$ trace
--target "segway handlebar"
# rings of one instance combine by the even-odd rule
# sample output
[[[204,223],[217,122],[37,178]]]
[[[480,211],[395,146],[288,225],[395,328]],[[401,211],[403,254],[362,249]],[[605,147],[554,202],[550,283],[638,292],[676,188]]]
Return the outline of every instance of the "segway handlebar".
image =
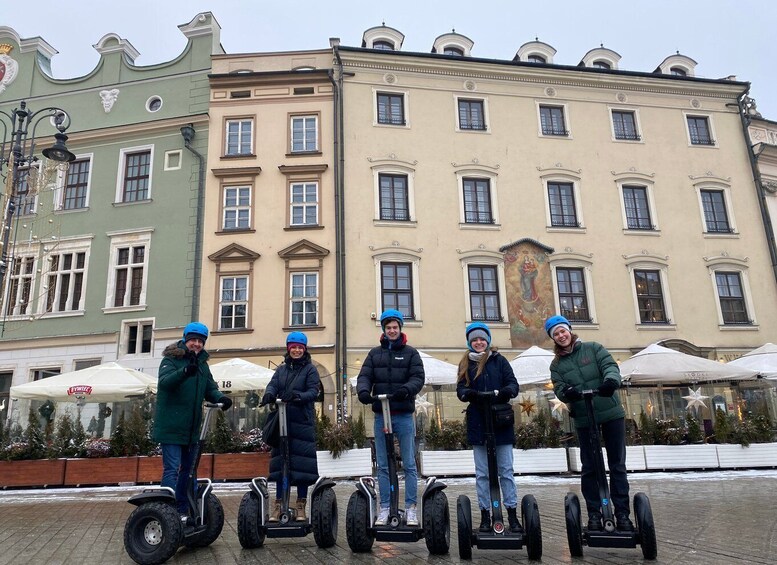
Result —
[[[208,402],[204,403],[205,408],[210,409],[222,408],[224,404],[220,403],[213,403]]]
[[[477,391],[477,397],[480,398],[491,398],[495,397],[499,394],[499,390],[493,390],[489,391]]]

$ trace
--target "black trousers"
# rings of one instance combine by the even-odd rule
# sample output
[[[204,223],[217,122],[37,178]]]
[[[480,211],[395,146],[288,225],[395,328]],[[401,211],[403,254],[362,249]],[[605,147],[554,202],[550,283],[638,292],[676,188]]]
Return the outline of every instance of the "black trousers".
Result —
[[[629,487],[625,462],[626,455],[625,436],[625,421],[623,417],[600,425],[600,434],[604,441],[610,473],[610,497],[614,506],[614,514],[624,513],[629,514]],[[582,465],[581,482],[581,489],[586,502],[588,513],[600,512],[600,505],[599,493],[596,476],[594,453],[591,446],[589,427],[581,427],[576,430],[578,435]]]

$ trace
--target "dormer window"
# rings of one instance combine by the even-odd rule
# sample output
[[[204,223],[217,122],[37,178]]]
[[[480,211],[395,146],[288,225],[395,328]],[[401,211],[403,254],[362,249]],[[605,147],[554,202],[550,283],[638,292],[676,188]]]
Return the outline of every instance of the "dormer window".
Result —
[[[532,54],[527,57],[527,62],[532,63],[544,64],[546,63],[546,59],[542,56],[538,54]]]
[[[379,40],[374,42],[372,47],[373,49],[391,51],[395,50],[394,44],[388,41],[383,40]]]
[[[678,76],[685,77],[687,76],[687,71],[680,67],[676,67],[676,66],[670,68],[670,74],[674,76]]]
[[[605,61],[601,60],[598,60],[593,62],[592,67],[595,68],[610,70],[611,69],[611,65]]]
[[[447,46],[446,48],[445,46],[443,53],[444,55],[457,56],[464,56],[464,53],[462,49],[455,47],[451,46]]]

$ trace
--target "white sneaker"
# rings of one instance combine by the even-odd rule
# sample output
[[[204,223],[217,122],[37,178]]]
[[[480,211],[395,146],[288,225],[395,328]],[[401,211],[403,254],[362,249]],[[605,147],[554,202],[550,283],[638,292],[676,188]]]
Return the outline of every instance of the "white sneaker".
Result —
[[[409,526],[418,526],[417,510],[416,505],[410,505],[406,510],[405,516],[406,524]]]
[[[381,507],[379,514],[375,522],[375,525],[386,525],[388,520],[390,509],[389,507]]]

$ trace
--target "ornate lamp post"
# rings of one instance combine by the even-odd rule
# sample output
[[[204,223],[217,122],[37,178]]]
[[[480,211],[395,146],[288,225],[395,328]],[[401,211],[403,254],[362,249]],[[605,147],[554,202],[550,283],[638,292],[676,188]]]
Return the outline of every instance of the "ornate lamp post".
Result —
[[[35,153],[36,128],[43,119],[49,118],[57,130],[53,146],[43,150],[42,154],[49,159],[58,162],[70,162],[75,160],[75,155],[67,149],[65,143],[68,138],[64,133],[70,125],[70,118],[64,110],[56,107],[49,107],[34,111],[28,109],[25,101],[21,101],[19,106],[10,113],[0,110],[0,123],[3,129],[2,142],[0,146],[0,173],[6,181],[6,189],[0,200],[5,208],[0,225],[2,232],[0,255],[0,291],[4,291],[9,259],[9,241],[13,218],[18,202],[19,185],[24,168],[28,168],[38,160]]]

